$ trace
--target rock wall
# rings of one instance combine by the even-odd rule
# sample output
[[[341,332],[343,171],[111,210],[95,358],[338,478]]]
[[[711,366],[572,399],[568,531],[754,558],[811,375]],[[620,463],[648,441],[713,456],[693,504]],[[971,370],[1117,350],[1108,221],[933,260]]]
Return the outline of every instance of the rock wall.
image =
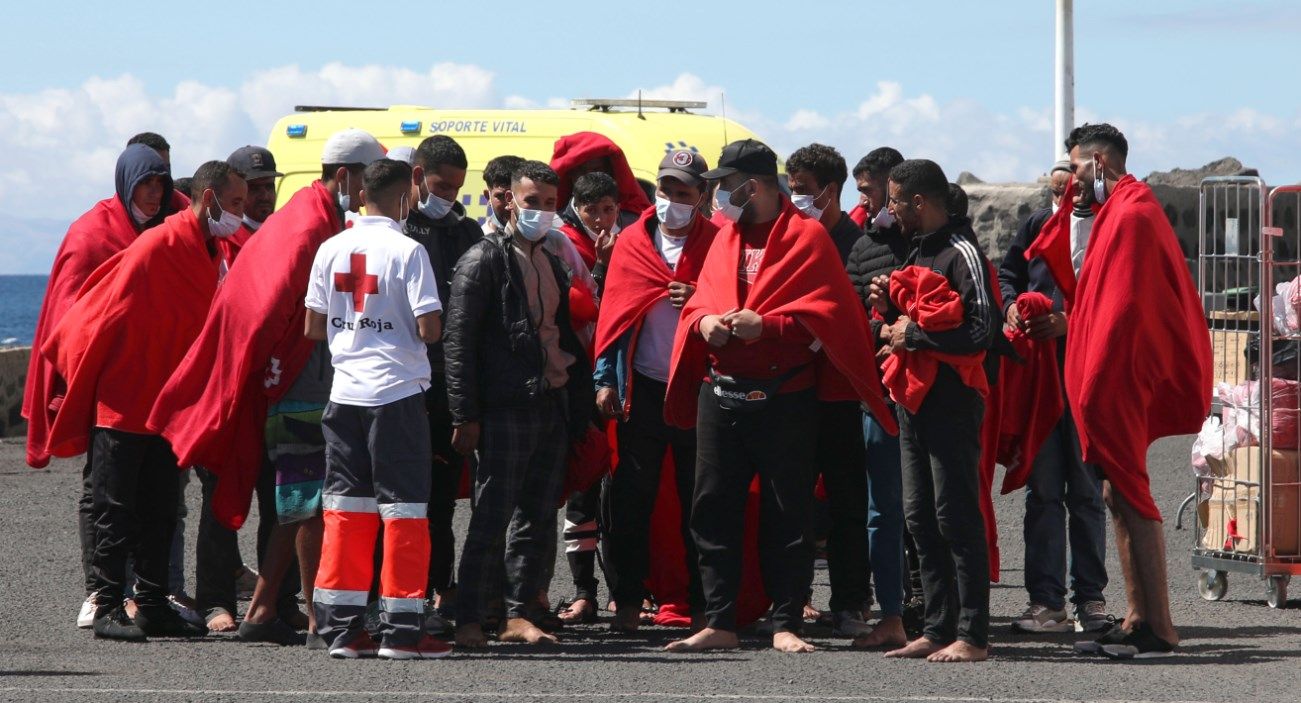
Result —
[[[22,436],[26,434],[27,424],[20,414],[27,369],[31,348],[0,349],[0,437]]]

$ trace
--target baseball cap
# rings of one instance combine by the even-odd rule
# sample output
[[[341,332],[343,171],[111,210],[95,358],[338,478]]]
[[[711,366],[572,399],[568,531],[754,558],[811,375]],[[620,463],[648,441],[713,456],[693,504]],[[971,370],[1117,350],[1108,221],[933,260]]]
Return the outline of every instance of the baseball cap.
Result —
[[[384,150],[378,141],[369,133],[361,129],[351,128],[334,133],[326,140],[322,153],[322,164],[356,164],[367,165],[379,159],[385,158]]]
[[[415,149],[409,146],[397,146],[389,149],[386,155],[387,159],[402,161],[410,165],[414,165]]]
[[[659,165],[657,180],[666,177],[672,177],[688,185],[695,186],[700,184],[703,179],[703,175],[708,168],[706,161],[698,152],[687,150],[672,150],[666,154]]]
[[[250,180],[269,177],[284,177],[283,173],[277,171],[276,163],[272,154],[269,150],[258,146],[248,145],[237,149],[226,159],[229,165],[244,174],[245,179]]]
[[[722,151],[717,168],[704,173],[700,176],[707,180],[717,180],[738,172],[756,175],[777,175],[777,156],[771,149],[760,141],[752,139],[744,139],[726,145]]]

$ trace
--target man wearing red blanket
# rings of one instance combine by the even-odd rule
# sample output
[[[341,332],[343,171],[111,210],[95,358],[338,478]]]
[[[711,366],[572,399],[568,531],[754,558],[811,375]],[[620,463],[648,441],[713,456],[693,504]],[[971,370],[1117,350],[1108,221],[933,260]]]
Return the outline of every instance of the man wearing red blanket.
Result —
[[[93,444],[91,478],[97,522],[93,564],[97,608],[93,626],[96,637],[138,641],[150,636],[203,636],[208,629],[184,621],[167,603],[167,575],[179,488],[177,460],[166,440],[145,426],[154,400],[198,333],[218,284],[218,254],[211,238],[235,234],[240,225],[247,188],[241,175],[224,162],[212,161],[201,166],[194,176],[194,192],[201,193],[190,208],[172,215],[98,268],[83,287],[81,294],[40,350],[67,383],[67,392],[50,426],[47,450],[53,456],[74,456]],[[127,556],[133,554],[137,581],[134,597],[138,608],[134,618],[128,618],[123,603]]]
[[[980,500],[981,427],[991,366],[996,369],[997,356],[988,353],[1002,324],[987,263],[966,218],[950,218],[948,181],[939,166],[930,160],[906,160],[890,171],[887,207],[905,234],[916,242],[902,270],[917,267],[925,274],[940,274],[960,301],[961,316],[956,325],[932,325],[919,306],[910,306],[919,319],[902,314],[880,332],[889,353],[930,359],[930,373],[912,373],[891,391],[898,407],[905,518],[918,550],[925,601],[924,635],[886,656],[945,662],[984,661],[988,655],[990,564]],[[908,312],[883,299],[880,283],[876,283],[875,303],[881,313]],[[895,293],[897,271],[889,281],[891,301],[903,299]]]
[[[736,606],[740,581],[744,507],[750,483],[757,473],[761,487],[760,553],[765,589],[773,602],[774,648],[786,652],[809,652],[814,648],[799,636],[812,572],[813,547],[809,521],[816,473],[813,437],[816,431],[819,350],[892,431],[874,363],[862,350],[872,348],[868,322],[838,255],[823,226],[799,212],[778,188],[776,155],[765,145],[749,138],[724,147],[718,168],[703,175],[719,182],[719,200],[730,203],[735,220],[720,231],[705,260],[696,292],[685,306],[676,333],[665,406],[665,420],[677,427],[697,426],[696,476],[691,523],[706,605],[706,628],[688,638],[668,645],[671,652],[737,647]]]
[[[607,570],[616,611],[614,630],[628,632],[637,630],[651,561],[651,523],[666,453],[671,451],[681,515],[690,610],[699,617],[705,606],[689,529],[696,456],[695,432],[666,425],[663,411],[673,345],[681,309],[691,297],[702,265],[718,230],[700,212],[706,194],[705,159],[692,151],[679,150],[668,153],[659,166],[656,205],[625,231],[612,256],[603,301],[604,310],[597,325],[595,378],[598,410],[607,419],[617,419],[618,464],[605,495]]]
[[[1095,124],[1077,127],[1067,139],[1077,205],[1091,207],[1097,212],[1087,242],[1072,234],[1065,207],[1051,218],[1027,256],[1042,256],[1067,300],[1070,323],[1065,362],[1065,392],[1078,428],[1083,459],[1100,467],[1105,478],[1104,497],[1111,510],[1129,606],[1125,620],[1096,641],[1078,643],[1077,649],[1120,659],[1157,657],[1171,654],[1180,641],[1170,616],[1165,548],[1160,512],[1152,497],[1146,467],[1147,448],[1159,437],[1196,432],[1210,409],[1211,351],[1202,308],[1183,254],[1161,206],[1147,186],[1126,173],[1127,139],[1110,124]],[[1077,277],[1071,260],[1083,257]]]

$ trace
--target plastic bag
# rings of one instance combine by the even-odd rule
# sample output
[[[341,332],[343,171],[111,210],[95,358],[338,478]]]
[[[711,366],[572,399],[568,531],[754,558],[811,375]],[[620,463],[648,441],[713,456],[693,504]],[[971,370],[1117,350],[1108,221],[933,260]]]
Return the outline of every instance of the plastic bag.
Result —
[[[1225,434],[1223,422],[1220,417],[1212,415],[1206,419],[1201,429],[1193,442],[1191,453],[1191,460],[1193,471],[1198,477],[1207,478],[1218,477],[1220,472],[1211,466],[1207,458],[1222,461],[1236,445],[1236,434]],[[1232,441],[1234,446],[1226,447],[1227,441]]]
[[[1260,411],[1261,407],[1259,381],[1252,381],[1234,386],[1222,383],[1216,386],[1216,394],[1223,408],[1221,417],[1224,451],[1230,451],[1234,448],[1259,444],[1261,433]],[[1271,381],[1271,441],[1273,449],[1297,449],[1299,443],[1299,421],[1301,413],[1299,409],[1298,382],[1276,378]]]
[[[1301,331],[1301,314],[1297,313],[1301,305],[1301,281],[1299,277],[1290,281],[1277,284],[1275,288],[1275,294],[1271,298],[1270,313],[1276,335],[1285,337],[1298,335]],[[1258,295],[1253,301],[1257,310],[1263,312],[1262,301],[1262,296]]]

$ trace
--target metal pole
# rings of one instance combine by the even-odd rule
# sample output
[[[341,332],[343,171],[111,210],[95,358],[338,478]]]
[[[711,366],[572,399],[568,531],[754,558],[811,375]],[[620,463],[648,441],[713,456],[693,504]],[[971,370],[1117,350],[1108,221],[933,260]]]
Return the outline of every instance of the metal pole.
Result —
[[[1063,153],[1065,140],[1074,126],[1074,63],[1073,40],[1073,0],[1056,0],[1055,67],[1054,73],[1055,87],[1055,103],[1054,140],[1052,146],[1051,161],[1055,162]]]

